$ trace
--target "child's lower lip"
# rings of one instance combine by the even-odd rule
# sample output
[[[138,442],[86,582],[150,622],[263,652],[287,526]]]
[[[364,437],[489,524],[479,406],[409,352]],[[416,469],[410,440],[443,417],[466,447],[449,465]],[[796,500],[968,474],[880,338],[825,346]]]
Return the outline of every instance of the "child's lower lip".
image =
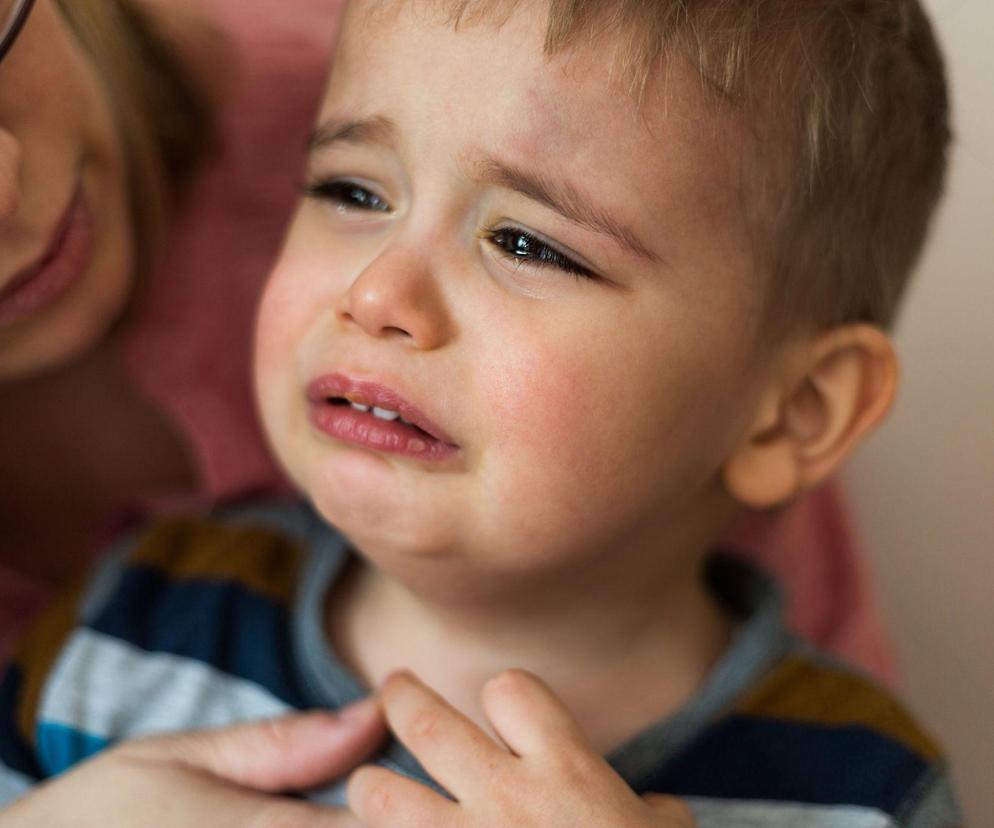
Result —
[[[16,276],[9,285],[0,292],[0,326],[14,324],[57,302],[77,281],[89,262],[93,239],[92,219],[82,191],[78,189],[55,232],[50,246],[39,262]]]
[[[361,412],[350,406],[321,401],[311,403],[310,416],[312,424],[330,437],[375,451],[433,461],[447,459],[459,451],[458,447],[440,441],[413,426],[395,420],[389,421],[378,418],[371,412]]]

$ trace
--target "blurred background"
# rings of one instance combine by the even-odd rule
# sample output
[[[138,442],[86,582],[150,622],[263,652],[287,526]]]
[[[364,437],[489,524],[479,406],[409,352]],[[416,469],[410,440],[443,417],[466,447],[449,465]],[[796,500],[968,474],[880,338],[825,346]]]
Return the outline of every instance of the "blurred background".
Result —
[[[944,48],[952,86],[956,140],[947,195],[898,327],[897,340],[904,365],[902,393],[889,421],[850,464],[846,483],[870,552],[885,612],[900,652],[905,696],[950,752],[969,827],[994,826],[994,4],[989,0],[923,0],[933,19]]]

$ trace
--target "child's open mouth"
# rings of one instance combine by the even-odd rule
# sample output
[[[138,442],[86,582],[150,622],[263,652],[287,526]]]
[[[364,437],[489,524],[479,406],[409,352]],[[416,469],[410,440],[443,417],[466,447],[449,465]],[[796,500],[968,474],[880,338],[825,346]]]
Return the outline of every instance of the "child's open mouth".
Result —
[[[449,457],[459,449],[419,411],[384,386],[353,380],[335,373],[318,379],[308,387],[312,424],[331,437],[378,451],[432,460]]]

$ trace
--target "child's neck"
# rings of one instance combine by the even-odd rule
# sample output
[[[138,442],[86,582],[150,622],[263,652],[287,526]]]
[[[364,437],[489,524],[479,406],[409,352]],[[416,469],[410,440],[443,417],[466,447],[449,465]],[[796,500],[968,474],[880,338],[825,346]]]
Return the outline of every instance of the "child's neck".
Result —
[[[580,589],[568,584],[554,596],[543,590],[541,600],[531,601],[519,590],[505,602],[448,603],[428,600],[357,558],[334,590],[327,617],[328,632],[339,657],[371,687],[378,686],[388,674],[399,668],[410,669],[476,722],[487,728],[478,700],[483,683],[500,670],[512,667],[527,669],[543,678],[568,706],[598,750],[607,753],[651,723],[671,713],[693,695],[729,641],[729,622],[703,587],[696,566],[669,573],[663,581],[631,583],[628,589]]]

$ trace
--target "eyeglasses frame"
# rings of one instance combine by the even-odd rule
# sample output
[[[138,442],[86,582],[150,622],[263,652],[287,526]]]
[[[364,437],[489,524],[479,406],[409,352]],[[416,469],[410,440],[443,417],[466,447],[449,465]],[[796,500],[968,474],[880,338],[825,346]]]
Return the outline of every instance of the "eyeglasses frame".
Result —
[[[13,13],[7,26],[6,31],[0,32],[0,63],[4,58],[16,41],[34,4],[34,0],[15,0]]]

